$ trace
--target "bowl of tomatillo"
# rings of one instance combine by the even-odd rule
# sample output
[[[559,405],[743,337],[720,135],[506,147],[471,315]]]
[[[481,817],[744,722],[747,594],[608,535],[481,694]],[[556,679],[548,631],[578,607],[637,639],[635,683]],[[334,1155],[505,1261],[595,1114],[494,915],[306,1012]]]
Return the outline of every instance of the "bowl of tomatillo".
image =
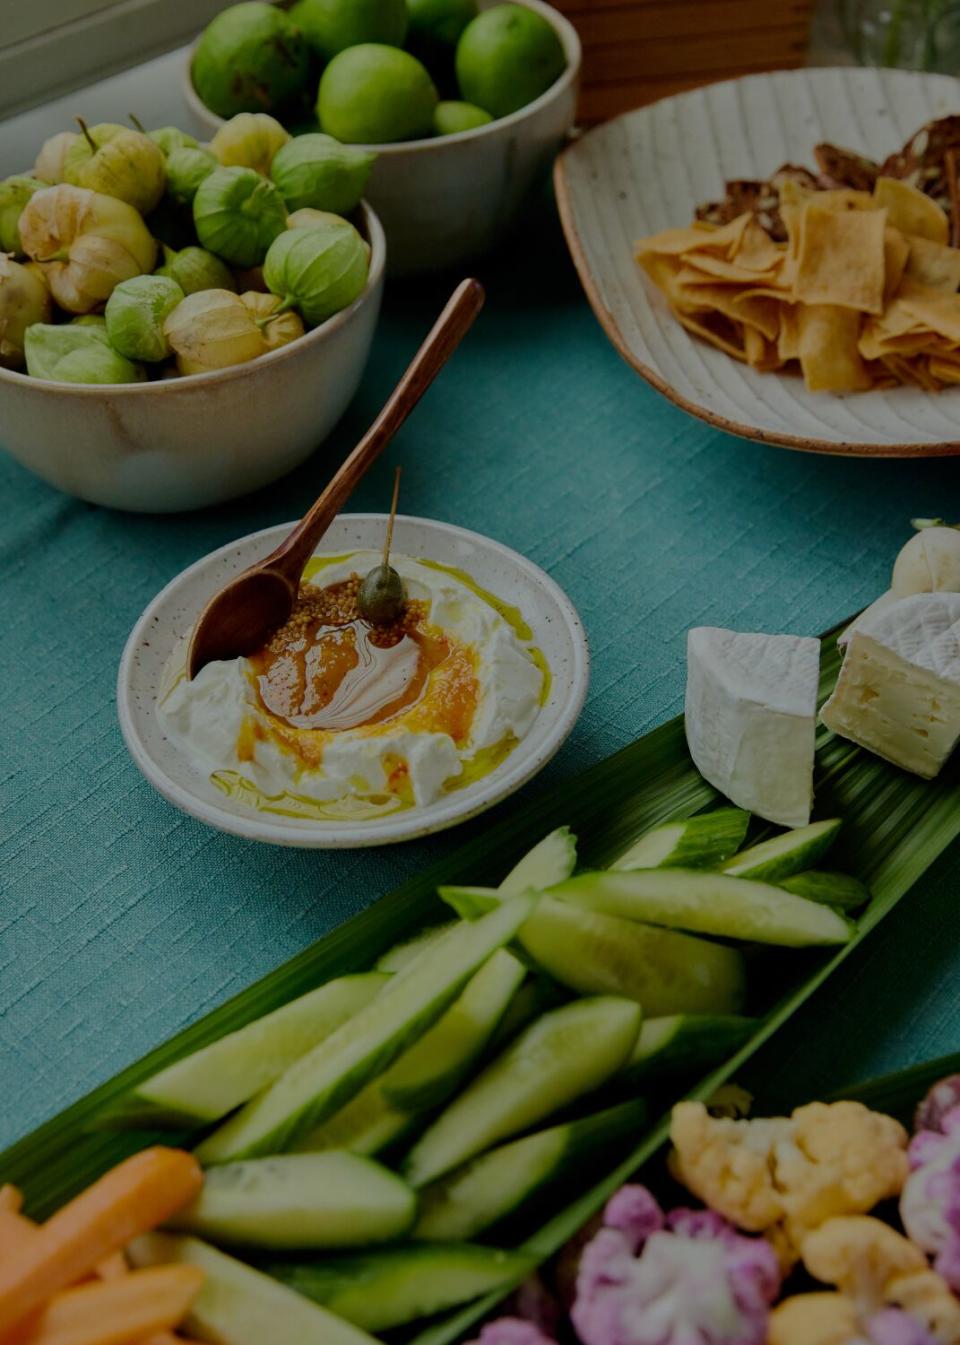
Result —
[[[36,475],[72,494],[102,505],[144,512],[178,511],[218,503],[265,485],[301,463],[326,438],[356,391],[369,354],[382,295],[387,244],[378,218],[362,197],[372,160],[332,141],[298,157],[288,176],[289,200],[266,170],[279,151],[294,139],[270,116],[242,115],[226,123],[207,146],[172,126],[149,131],[137,124],[80,125],[45,142],[31,171],[0,181],[0,444]]]

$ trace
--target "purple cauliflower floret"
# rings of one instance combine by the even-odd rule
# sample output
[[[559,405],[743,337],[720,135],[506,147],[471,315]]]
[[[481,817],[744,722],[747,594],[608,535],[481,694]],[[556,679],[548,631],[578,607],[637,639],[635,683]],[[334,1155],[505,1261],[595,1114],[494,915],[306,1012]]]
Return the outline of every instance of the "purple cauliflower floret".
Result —
[[[469,1345],[555,1345],[554,1341],[543,1333],[536,1324],[516,1317],[502,1317],[484,1325],[477,1340]]]
[[[865,1324],[866,1334],[862,1339],[862,1345],[939,1345],[938,1340],[912,1314],[897,1308],[886,1308],[870,1317]],[[853,1341],[850,1345],[860,1345],[859,1341]]]
[[[919,1131],[910,1142],[908,1156],[911,1170],[903,1189],[900,1202],[901,1220],[910,1239],[933,1258],[934,1267],[955,1292],[960,1290],[960,1105],[939,1114],[939,1129]]]
[[[779,1292],[782,1276],[777,1257],[767,1241],[739,1234],[729,1222],[711,1210],[677,1210],[665,1216],[649,1192],[637,1186],[624,1188],[606,1207],[603,1226],[583,1251],[571,1318],[583,1345],[764,1345],[769,1308]]]
[[[918,1132],[925,1131],[942,1132],[944,1118],[947,1113],[960,1105],[960,1074],[955,1074],[946,1077],[933,1085],[917,1108],[914,1118],[914,1130]]]

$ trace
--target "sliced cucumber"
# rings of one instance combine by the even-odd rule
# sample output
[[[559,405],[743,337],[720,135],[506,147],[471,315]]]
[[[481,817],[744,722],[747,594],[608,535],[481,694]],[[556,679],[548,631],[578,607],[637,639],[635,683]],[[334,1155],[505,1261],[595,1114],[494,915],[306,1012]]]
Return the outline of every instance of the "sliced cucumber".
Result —
[[[499,885],[499,893],[505,897],[517,895],[530,890],[540,891],[566,879],[574,872],[577,857],[576,838],[568,827],[560,827],[548,835],[523,857]]]
[[[617,1080],[631,1087],[674,1075],[707,1068],[724,1060],[748,1040],[758,1026],[758,1019],[733,1015],[682,1014],[645,1019],[634,1052]]]
[[[385,973],[396,973],[405,969],[417,957],[428,948],[436,945],[439,940],[455,928],[456,921],[450,921],[439,925],[429,927],[409,940],[395,945],[380,957],[376,964],[376,970]]]
[[[416,1196],[397,1175],[370,1159],[346,1152],[332,1151],[327,1153],[291,1154],[222,1165],[208,1171],[199,1197],[170,1221],[171,1227],[203,1236],[217,1243],[277,1249],[307,1249],[351,1247],[393,1240],[408,1231],[416,1216]]]
[[[639,1135],[646,1120],[646,1106],[642,1100],[633,1100],[612,1108],[532,1134],[490,1150],[420,1191],[420,1216],[412,1236],[425,1241],[445,1242],[471,1238],[516,1211],[546,1186],[573,1171],[579,1172],[587,1161],[620,1142]]]
[[[845,910],[855,910],[869,902],[871,895],[867,887],[851,875],[830,871],[807,870],[780,881],[777,885],[801,897]]]
[[[521,1282],[534,1268],[538,1259],[531,1255],[474,1245],[430,1246],[413,1244],[364,1254],[304,1264],[274,1263],[264,1268],[283,1283],[350,1322],[369,1331],[385,1331],[432,1315],[495,1291],[505,1291]]]
[[[103,1125],[189,1128],[218,1120],[279,1078],[287,1068],[374,999],[389,978],[376,972],[337,978],[173,1064],[142,1083],[103,1114]]]
[[[414,1123],[419,1112],[440,1105],[451,1095],[493,1035],[526,973],[521,963],[502,948],[474,975],[460,996],[437,1023],[382,1075],[371,1082],[340,1111],[298,1141],[294,1149],[303,1152],[344,1148],[356,1153],[376,1154],[402,1136]]]
[[[841,819],[829,819],[785,832],[735,855],[721,866],[723,871],[732,876],[776,883],[811,867],[832,845],[842,825]]]
[[[402,1137],[416,1123],[416,1116],[393,1108],[385,1101],[379,1078],[364,1087],[349,1103],[320,1125],[309,1130],[292,1145],[292,1153],[308,1153],[343,1149],[355,1154],[370,1156],[377,1154]]]
[[[659,826],[641,837],[609,867],[621,871],[666,867],[696,868],[717,866],[737,852],[745,837],[751,814],[736,808],[722,808],[717,810]]]
[[[486,1045],[527,973],[525,967],[506,950],[500,948],[473,977],[455,1002],[432,1028],[382,1076],[381,1085],[385,1100],[400,1111],[413,1112],[425,1110],[446,1100]]]
[[[463,920],[475,921],[501,906],[504,899],[498,888],[478,886],[447,885],[437,888],[438,894]]]
[[[582,994],[613,994],[638,1000],[646,1013],[656,1016],[686,1011],[694,1013],[735,1013],[742,1005],[745,986],[744,963],[739,951],[674,931],[586,909],[585,905],[559,901],[545,894],[520,932],[521,947],[556,981]],[[488,888],[443,887],[439,894],[453,907],[478,919],[483,910],[496,909],[500,894]],[[646,870],[633,874],[607,874],[613,880],[646,877]],[[649,872],[669,878],[686,870],[657,870]],[[551,890],[559,895],[567,889],[565,883]],[[583,877],[569,881],[581,885]]]
[[[186,1332],[219,1345],[349,1345],[378,1345],[372,1336],[277,1281],[196,1238],[151,1232],[134,1240],[126,1250],[135,1267],[171,1264],[195,1265],[205,1273],[205,1281],[183,1325]]]
[[[549,976],[536,974],[528,978],[517,991],[489,1041],[488,1049],[491,1053],[497,1051],[512,1040],[531,1022],[543,1014],[569,1001],[570,996],[566,988]]]
[[[682,933],[590,911],[544,896],[520,932],[521,945],[540,966],[558,981],[581,994],[611,994],[637,1000],[647,1014],[660,1015],[685,1011],[711,1013],[736,1012],[742,1006],[745,990],[744,961],[740,951]]]
[[[198,1157],[207,1164],[282,1152],[349,1102],[370,1080],[379,1076],[439,1019],[472,976],[496,950],[512,939],[536,903],[533,897],[515,897],[477,923],[460,925],[438,946],[429,949],[389,982],[385,993],[357,1013],[330,1036],[292,1066],[278,1080],[211,1135],[197,1150]]]
[[[603,1083],[625,1063],[635,1045],[642,1017],[639,1006],[627,1000],[605,997],[581,1000],[542,1016],[465,1088],[418,1140],[405,1161],[404,1173],[413,1186],[420,1188],[501,1140],[536,1125],[542,1119]]]
[[[579,875],[552,889],[551,897],[587,909],[618,917],[727,938],[792,947],[836,945],[848,942],[854,930],[850,922],[828,907],[807,900],[768,884],[705,871],[662,869],[622,873],[608,872]]]

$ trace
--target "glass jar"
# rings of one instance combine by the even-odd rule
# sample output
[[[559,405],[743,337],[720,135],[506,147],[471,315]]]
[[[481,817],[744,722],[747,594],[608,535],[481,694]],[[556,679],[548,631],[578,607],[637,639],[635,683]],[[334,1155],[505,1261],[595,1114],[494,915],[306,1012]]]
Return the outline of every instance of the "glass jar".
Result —
[[[886,66],[960,74],[960,0],[839,0],[841,16],[847,39],[860,64]]]

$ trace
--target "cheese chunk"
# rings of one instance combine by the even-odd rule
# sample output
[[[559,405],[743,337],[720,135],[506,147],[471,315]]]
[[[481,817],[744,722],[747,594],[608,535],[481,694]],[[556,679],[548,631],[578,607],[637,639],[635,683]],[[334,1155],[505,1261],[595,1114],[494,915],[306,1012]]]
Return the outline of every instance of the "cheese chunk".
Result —
[[[854,629],[834,693],[823,707],[821,718],[825,726],[898,766],[928,779],[936,776],[960,740],[960,593],[916,593],[869,615]]]
[[[770,821],[793,828],[808,824],[812,805],[816,704],[819,681],[819,640],[787,635],[743,634],[717,628],[703,627],[689,631],[686,703],[686,734],[691,757],[704,778],[734,803]]]

